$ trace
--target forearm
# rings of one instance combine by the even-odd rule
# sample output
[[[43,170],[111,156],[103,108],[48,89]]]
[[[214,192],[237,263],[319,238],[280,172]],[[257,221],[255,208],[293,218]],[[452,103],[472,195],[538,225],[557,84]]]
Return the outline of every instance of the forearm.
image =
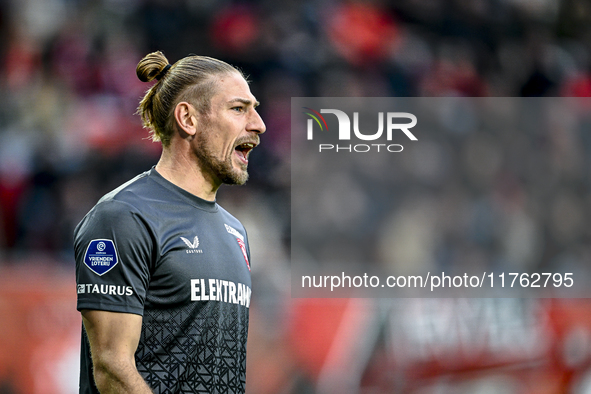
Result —
[[[96,360],[94,363],[94,376],[97,387],[101,394],[151,394],[153,393],[133,364],[118,362],[112,360],[108,361],[104,360],[102,361]]]
[[[89,341],[93,367],[93,371],[95,383],[101,394],[152,394],[151,390],[136,368],[134,355],[138,345],[141,334],[142,317],[138,315],[94,310],[83,310],[82,315],[85,329]]]

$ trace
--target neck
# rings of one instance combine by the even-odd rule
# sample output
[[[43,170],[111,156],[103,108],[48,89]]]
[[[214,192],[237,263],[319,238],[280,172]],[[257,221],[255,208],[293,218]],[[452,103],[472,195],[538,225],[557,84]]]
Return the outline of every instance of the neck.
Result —
[[[217,191],[221,184],[211,179],[208,179],[197,165],[194,160],[190,160],[186,155],[173,154],[172,149],[168,148],[164,148],[161,157],[156,166],[158,173],[173,184],[205,200],[211,201],[215,201]]]

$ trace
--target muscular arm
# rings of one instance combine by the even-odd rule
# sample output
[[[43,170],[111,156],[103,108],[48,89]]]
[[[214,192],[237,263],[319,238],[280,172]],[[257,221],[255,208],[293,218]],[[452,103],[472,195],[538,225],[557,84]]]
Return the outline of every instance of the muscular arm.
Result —
[[[134,355],[138,345],[141,332],[142,316],[131,314],[92,310],[82,310],[82,316],[84,325],[90,344],[95,382],[101,394],[147,394],[152,392],[137,370]]]

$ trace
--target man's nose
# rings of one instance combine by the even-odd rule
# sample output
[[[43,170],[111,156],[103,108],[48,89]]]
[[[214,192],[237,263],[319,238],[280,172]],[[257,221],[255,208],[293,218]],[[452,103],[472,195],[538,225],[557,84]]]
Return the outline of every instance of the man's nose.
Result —
[[[247,126],[247,130],[256,132],[260,134],[264,133],[266,130],[266,126],[264,122],[256,110],[252,110],[252,117],[250,121]]]

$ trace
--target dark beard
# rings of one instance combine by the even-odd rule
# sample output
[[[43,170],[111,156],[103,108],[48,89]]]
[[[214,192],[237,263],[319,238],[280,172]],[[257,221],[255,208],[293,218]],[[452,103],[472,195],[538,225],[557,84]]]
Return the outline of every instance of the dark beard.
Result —
[[[248,174],[246,170],[240,171],[234,169],[232,163],[232,157],[233,151],[225,160],[221,160],[216,157],[208,144],[208,137],[202,133],[198,138],[198,145],[194,152],[202,169],[213,174],[225,184],[230,185],[244,185],[248,179]]]

